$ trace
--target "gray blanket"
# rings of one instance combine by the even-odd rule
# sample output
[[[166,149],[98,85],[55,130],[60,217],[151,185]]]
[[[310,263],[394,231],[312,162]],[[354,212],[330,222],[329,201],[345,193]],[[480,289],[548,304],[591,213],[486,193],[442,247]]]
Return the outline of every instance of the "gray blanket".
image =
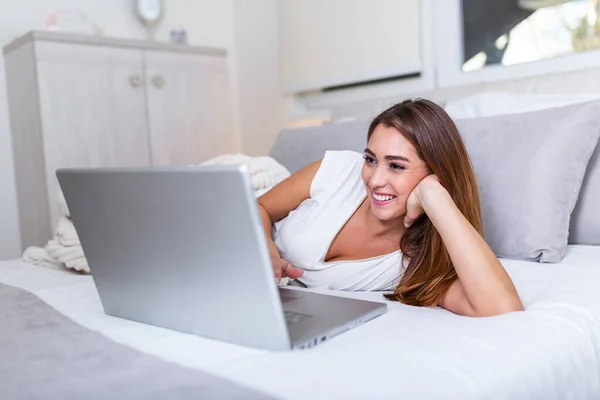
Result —
[[[170,399],[263,399],[268,397],[236,385],[226,380],[201,372],[187,369],[139,352],[131,348],[115,343],[102,335],[84,328],[56,311],[31,293],[8,285],[0,284],[0,398],[5,399]]]

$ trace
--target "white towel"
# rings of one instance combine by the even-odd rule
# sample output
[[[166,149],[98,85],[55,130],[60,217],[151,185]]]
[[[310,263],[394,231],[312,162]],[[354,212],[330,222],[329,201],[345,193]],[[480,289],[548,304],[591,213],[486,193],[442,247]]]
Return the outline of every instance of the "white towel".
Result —
[[[251,180],[256,193],[256,198],[263,194],[278,183],[282,181],[290,175],[288,170],[274,159],[270,157],[253,157],[241,154],[229,154],[216,157],[199,165],[215,165],[238,164],[242,164],[247,166],[251,176]]]
[[[89,273],[90,270],[75,229],[71,220],[69,211],[63,194],[59,191],[58,200],[62,215],[55,230],[53,239],[50,240],[44,248],[34,247],[27,248],[23,254],[23,260],[33,264],[54,268],[67,268],[83,273]],[[242,164],[247,166],[249,170],[256,197],[260,196],[290,175],[287,169],[271,157],[253,157],[241,154],[228,154],[213,158],[198,165],[213,165]]]

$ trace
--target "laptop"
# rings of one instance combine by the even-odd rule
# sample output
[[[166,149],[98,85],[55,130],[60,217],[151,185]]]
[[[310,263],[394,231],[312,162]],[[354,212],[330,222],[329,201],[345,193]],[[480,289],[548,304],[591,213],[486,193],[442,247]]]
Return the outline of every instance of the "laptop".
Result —
[[[387,307],[385,303],[346,298],[333,295],[312,293],[298,288],[280,288],[276,285],[263,228],[248,169],[242,165],[219,165],[195,167],[61,169],[56,173],[106,314],[217,340],[270,350],[303,349],[312,347],[384,313]]]

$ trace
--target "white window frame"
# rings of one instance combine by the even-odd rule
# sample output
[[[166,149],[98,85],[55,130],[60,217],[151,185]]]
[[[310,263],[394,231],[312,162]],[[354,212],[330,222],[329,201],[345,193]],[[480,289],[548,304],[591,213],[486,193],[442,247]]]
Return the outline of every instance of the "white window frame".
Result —
[[[549,59],[507,66],[503,65],[491,65],[475,71],[467,72],[462,71],[463,56],[462,27],[462,0],[433,0],[435,4],[432,8],[434,33],[433,41],[435,46],[437,87],[442,88],[460,86],[537,76],[547,74],[568,72],[600,67],[600,50],[594,50],[578,53],[574,53]]]

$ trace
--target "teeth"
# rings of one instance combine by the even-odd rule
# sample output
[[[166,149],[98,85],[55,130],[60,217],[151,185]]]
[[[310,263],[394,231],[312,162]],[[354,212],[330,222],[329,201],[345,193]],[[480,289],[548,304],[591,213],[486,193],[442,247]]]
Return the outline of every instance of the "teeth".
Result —
[[[373,193],[373,196],[376,200],[381,201],[387,201],[392,199],[396,196],[389,196],[380,195]]]

